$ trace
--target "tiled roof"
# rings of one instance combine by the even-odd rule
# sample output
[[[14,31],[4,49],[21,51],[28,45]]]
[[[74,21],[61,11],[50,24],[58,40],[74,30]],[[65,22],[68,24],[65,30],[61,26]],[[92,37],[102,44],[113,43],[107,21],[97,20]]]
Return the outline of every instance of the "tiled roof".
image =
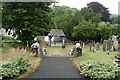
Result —
[[[65,35],[62,29],[52,29],[48,35],[49,36],[65,36]]]

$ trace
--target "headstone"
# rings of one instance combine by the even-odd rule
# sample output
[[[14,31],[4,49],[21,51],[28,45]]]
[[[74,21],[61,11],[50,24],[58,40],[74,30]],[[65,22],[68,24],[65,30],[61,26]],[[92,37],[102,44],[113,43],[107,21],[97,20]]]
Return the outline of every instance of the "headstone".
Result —
[[[81,47],[83,45],[83,41],[81,41]]]
[[[114,47],[115,51],[117,51],[119,46],[119,44],[117,40],[115,41],[114,42]]]
[[[41,56],[43,54],[40,52],[41,48],[40,45],[37,41],[35,44],[34,42],[31,46],[31,47],[34,53],[35,51],[36,53],[36,57]]]
[[[73,50],[74,50],[74,55],[75,57],[82,56],[82,48],[80,44],[78,43],[76,43],[76,44]]]
[[[112,40],[110,40],[110,50],[112,48],[113,44]]]
[[[103,52],[107,51],[106,50],[106,40],[104,40],[103,43]]]
[[[108,40],[107,43],[107,52],[109,50],[110,52],[110,45],[111,47],[110,43],[111,45],[110,40]]]
[[[93,40],[91,42],[93,47]]]
[[[95,48],[95,40],[93,43],[93,47]]]
[[[84,47],[84,42],[83,44],[83,49]]]
[[[92,52],[95,53],[96,51],[95,47],[93,47]]]
[[[101,38],[101,44],[102,46],[102,42],[103,42]]]
[[[91,52],[91,42],[89,45],[90,50]]]
[[[107,55],[109,55],[109,49],[107,52]]]
[[[97,42],[97,48],[99,51],[99,42]]]
[[[27,42],[27,47],[29,47],[28,40]]]
[[[70,49],[69,51],[69,55],[73,55],[74,54],[73,49]]]

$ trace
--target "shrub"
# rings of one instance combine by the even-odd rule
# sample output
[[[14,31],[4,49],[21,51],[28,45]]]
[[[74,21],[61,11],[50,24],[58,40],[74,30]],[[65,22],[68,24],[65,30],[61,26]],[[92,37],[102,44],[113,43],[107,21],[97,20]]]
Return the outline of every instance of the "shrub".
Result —
[[[24,59],[21,57],[17,59],[13,59],[9,61],[1,62],[0,61],[0,66],[3,68],[0,68],[1,71],[0,76],[1,79],[8,78],[12,78],[16,76],[19,76],[21,72],[23,72],[27,70],[27,69],[30,65],[29,63],[28,65],[28,60]]]
[[[83,62],[81,63],[80,63],[79,67],[80,67],[82,72],[81,73],[83,76],[96,79],[109,79],[107,80],[112,79],[112,80],[115,79],[116,76],[118,76],[117,72],[118,74],[118,68],[115,66],[107,64],[100,62]]]
[[[8,36],[4,37],[6,36],[2,36],[3,43],[4,42],[5,42],[9,40],[12,40],[12,38]]]

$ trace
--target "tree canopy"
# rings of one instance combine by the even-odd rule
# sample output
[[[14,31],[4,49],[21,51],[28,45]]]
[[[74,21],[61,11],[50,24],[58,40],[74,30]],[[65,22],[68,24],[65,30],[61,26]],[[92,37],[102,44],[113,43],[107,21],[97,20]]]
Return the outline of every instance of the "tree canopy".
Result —
[[[65,20],[66,22],[66,17],[69,15],[74,14],[75,11],[76,13],[77,9],[75,8],[70,8],[66,6],[55,6],[50,8],[53,10],[54,17],[55,27],[53,28],[62,29],[64,28]]]
[[[49,6],[53,3],[47,2],[36,2],[32,3],[28,2],[5,2],[3,3],[2,4],[2,15],[3,15],[2,19],[3,27],[6,29],[14,29],[15,35],[18,35],[18,39],[22,40],[25,44],[28,40],[30,44],[31,43],[34,37],[38,35],[47,35],[50,30],[52,25],[53,25],[53,17],[52,17],[53,15]]]
[[[98,14],[96,13],[101,13],[102,15],[102,21],[106,22],[110,22],[111,24],[110,15],[108,8],[105,7],[101,4],[97,2],[89,2],[91,3],[87,4],[88,8],[92,8],[95,13]]]
[[[97,13],[99,14],[95,14],[92,9],[88,8],[83,8],[79,11],[78,11],[73,15],[68,15],[65,22],[64,32],[65,32],[67,38],[73,40],[81,40],[79,39],[83,40],[87,40],[89,38],[93,39],[93,35],[92,37],[91,34],[94,35],[93,33],[88,33],[92,28],[95,34],[96,33],[94,29],[94,28],[96,25],[98,23],[102,21],[101,18],[101,14]],[[84,28],[85,27],[87,28]]]

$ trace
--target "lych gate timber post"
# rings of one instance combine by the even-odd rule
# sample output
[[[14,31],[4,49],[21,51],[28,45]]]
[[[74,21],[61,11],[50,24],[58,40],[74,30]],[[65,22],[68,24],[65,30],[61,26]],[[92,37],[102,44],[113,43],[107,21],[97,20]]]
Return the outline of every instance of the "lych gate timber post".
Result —
[[[51,46],[52,41],[51,40],[53,36],[60,37],[61,37],[62,43],[62,47],[64,44],[64,39],[65,35],[62,29],[52,29],[48,35],[50,39],[50,48],[52,45]]]

